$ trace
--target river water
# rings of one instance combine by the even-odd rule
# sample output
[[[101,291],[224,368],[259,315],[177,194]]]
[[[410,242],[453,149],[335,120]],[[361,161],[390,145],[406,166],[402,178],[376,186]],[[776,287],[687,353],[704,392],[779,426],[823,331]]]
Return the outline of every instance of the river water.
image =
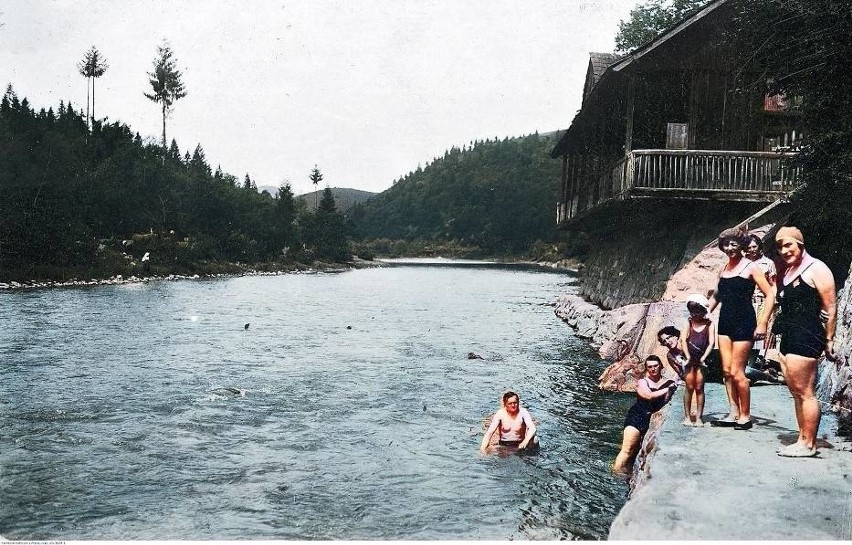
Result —
[[[570,274],[493,266],[396,266],[331,274],[304,274],[0,292],[0,535],[8,539],[601,539],[626,498],[626,483],[611,476],[607,468],[617,452],[628,397],[598,392],[594,386],[604,363],[552,313],[555,296],[575,289]],[[500,394],[514,388],[537,420],[542,447],[540,455],[479,456],[483,419],[497,408]],[[484,359],[467,359],[469,351]]]

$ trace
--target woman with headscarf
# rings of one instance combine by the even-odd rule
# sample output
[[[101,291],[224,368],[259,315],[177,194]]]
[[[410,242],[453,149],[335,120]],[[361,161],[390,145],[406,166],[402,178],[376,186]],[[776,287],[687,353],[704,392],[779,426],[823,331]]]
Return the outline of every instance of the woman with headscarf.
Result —
[[[779,290],[780,311],[775,320],[774,331],[781,336],[779,349],[782,367],[788,387],[792,395],[799,434],[797,442],[778,450],[778,455],[787,457],[807,457],[816,455],[816,438],[820,417],[820,407],[814,391],[819,357],[824,353],[827,358],[833,359],[837,316],[835,282],[832,272],[825,263],[809,255],[805,249],[804,238],[800,230],[789,226],[780,228],[775,237],[777,250],[785,265],[785,271],[778,284]]]
[[[731,412],[726,417],[710,422],[714,426],[733,427],[740,430],[750,430],[753,425],[750,413],[750,383],[745,374],[745,369],[754,341],[765,339],[767,325],[775,299],[775,293],[762,270],[744,257],[743,252],[748,243],[747,233],[739,229],[728,229],[719,234],[718,247],[728,258],[725,268],[721,271],[717,288],[710,302],[710,312],[721,303],[717,332],[723,376]],[[756,285],[765,296],[765,306],[757,318],[751,301]]]

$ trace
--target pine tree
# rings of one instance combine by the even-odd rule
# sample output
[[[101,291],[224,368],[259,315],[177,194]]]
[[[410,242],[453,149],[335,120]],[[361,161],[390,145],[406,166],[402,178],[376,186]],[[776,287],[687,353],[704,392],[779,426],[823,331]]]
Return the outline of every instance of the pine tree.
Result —
[[[95,79],[101,77],[109,67],[106,60],[100,53],[94,45],[85,54],[83,60],[77,65],[80,74],[87,78],[87,103],[86,120],[87,128],[90,128],[90,120],[95,119]],[[89,87],[91,84],[91,118],[89,114]]]
[[[181,157],[178,146],[175,139],[172,139],[170,147],[168,153],[168,157],[176,161],[180,161],[180,157]]]
[[[181,72],[177,69],[172,50],[166,41],[162,45],[158,46],[157,58],[153,61],[153,71],[148,73],[152,92],[143,94],[148,99],[161,104],[162,110],[162,142],[164,154],[166,150],[166,118],[172,110],[175,102],[187,95]]]
[[[310,181],[315,187],[315,210],[318,209],[318,186],[319,182],[323,180],[323,176],[316,164],[315,164],[309,176]]]
[[[330,188],[326,187],[323,192],[323,196],[318,206],[319,212],[324,212],[331,213],[336,212],[336,203],[332,192]]]

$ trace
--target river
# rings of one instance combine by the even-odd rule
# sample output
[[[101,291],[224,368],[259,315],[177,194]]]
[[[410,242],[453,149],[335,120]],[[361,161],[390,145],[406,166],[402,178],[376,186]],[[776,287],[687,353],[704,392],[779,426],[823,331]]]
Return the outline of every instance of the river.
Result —
[[[497,265],[429,266],[420,263],[331,274],[296,274],[0,292],[0,417],[0,535],[8,539],[135,540],[190,539],[603,539],[627,495],[626,483],[609,475],[608,467],[617,452],[628,396],[597,392],[596,379],[605,364],[552,313],[556,295],[574,290],[574,278],[566,273]],[[497,408],[500,394],[513,387],[538,422],[542,446],[540,455],[479,456],[483,419]]]

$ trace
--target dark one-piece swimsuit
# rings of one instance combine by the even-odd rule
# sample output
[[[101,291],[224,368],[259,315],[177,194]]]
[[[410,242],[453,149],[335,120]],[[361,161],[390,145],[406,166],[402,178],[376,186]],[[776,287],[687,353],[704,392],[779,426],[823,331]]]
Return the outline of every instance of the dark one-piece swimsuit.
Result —
[[[752,340],[757,325],[755,312],[752,303],[752,298],[756,285],[751,277],[734,276],[730,278],[720,277],[717,290],[716,297],[721,304],[721,308],[719,317],[718,334],[728,336],[734,341],[741,341]]]
[[[651,415],[661,409],[666,403],[666,397],[663,396],[648,400],[642,398],[637,394],[636,402],[629,409],[626,416],[624,426],[632,426],[638,430],[643,434],[647,432],[649,426]],[[657,387],[652,387],[645,378],[646,382],[650,390],[654,392],[669,388],[675,382],[671,380],[667,380]]]
[[[782,354],[794,354],[809,358],[819,358],[826,345],[824,328],[820,318],[821,302],[816,289],[797,276],[788,284],[782,284],[779,294],[781,312],[787,325],[787,329],[782,335],[779,349]]]

